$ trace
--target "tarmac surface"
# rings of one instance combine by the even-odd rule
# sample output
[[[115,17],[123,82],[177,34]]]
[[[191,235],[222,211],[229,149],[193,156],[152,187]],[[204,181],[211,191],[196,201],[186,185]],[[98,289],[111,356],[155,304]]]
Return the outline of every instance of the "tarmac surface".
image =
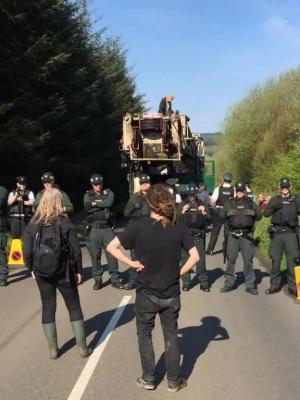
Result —
[[[7,400],[90,400],[94,399],[109,400],[166,399],[245,400],[300,400],[298,387],[300,347],[300,305],[286,293],[286,288],[270,297],[263,293],[269,285],[268,271],[256,257],[255,266],[258,281],[259,297],[246,293],[243,281],[241,258],[237,264],[237,290],[224,294],[218,291],[223,285],[223,262],[221,254],[206,257],[212,289],[210,293],[201,292],[197,283],[191,291],[182,293],[182,309],[179,321],[179,334],[182,356],[182,375],[188,379],[188,387],[174,394],[168,392],[165,374],[163,337],[158,319],[153,333],[157,364],[157,390],[146,391],[136,386],[136,380],[141,374],[134,315],[135,291],[116,290],[109,285],[98,291],[92,291],[90,259],[85,248],[83,248],[86,281],[80,288],[81,301],[86,323],[88,343],[96,349],[90,359],[81,359],[76,348],[67,313],[60,295],[58,296],[57,321],[59,344],[62,354],[57,360],[49,360],[46,343],[41,329],[41,303],[35,281],[23,270],[10,270],[10,285],[0,289],[0,400]],[[108,273],[103,277],[108,281]],[[127,269],[121,265],[122,272]]]

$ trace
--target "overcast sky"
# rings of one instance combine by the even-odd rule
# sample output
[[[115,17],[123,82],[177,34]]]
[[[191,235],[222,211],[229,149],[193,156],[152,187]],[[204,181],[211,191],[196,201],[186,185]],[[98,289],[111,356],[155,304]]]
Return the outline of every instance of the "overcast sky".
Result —
[[[192,130],[200,132],[210,132],[221,130],[224,119],[230,107],[248,93],[252,87],[291,68],[300,65],[300,0],[188,0],[184,1],[180,0],[92,0],[90,8],[94,16],[102,16],[101,22],[97,22],[96,27],[107,26],[109,35],[120,36],[124,47],[128,52],[128,65],[133,68],[139,93],[144,93],[150,110],[156,111],[161,98],[169,92],[175,93],[174,108],[190,116]]]

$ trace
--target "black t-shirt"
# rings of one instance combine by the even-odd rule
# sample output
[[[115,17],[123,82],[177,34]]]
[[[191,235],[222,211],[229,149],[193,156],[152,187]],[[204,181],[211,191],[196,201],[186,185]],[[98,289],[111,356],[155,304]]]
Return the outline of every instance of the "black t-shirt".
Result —
[[[133,249],[136,255],[136,259],[144,265],[145,269],[138,274],[136,282],[137,290],[143,289],[149,293],[161,298],[168,298],[176,296],[180,294],[179,278],[181,251],[183,246],[188,252],[194,245],[192,237],[189,231],[183,222],[164,228],[160,222],[150,217],[142,217],[128,225],[125,231],[118,235],[119,241],[125,249]]]

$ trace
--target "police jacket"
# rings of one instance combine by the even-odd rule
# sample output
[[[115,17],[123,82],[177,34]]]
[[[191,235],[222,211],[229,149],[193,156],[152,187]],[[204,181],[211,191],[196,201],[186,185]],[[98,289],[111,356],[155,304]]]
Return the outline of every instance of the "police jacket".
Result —
[[[226,219],[229,229],[234,230],[246,230],[251,231],[254,225],[255,221],[262,219],[262,214],[259,208],[252,200],[245,196],[241,199],[237,198],[231,199],[226,202],[223,209],[221,213]]]
[[[110,189],[106,189],[98,193],[93,190],[89,190],[85,193],[84,200],[84,207],[87,212],[87,221],[89,224],[98,223],[104,227],[108,227],[112,225],[111,216],[112,218],[111,208],[113,204],[114,200],[114,193]]]
[[[124,216],[131,219],[134,219],[145,216],[150,216],[150,209],[145,197],[145,196],[141,191],[134,193],[129,199],[124,209]]]
[[[216,202],[216,206],[218,206],[223,207],[225,204],[229,199],[234,197],[234,189],[232,186],[226,187],[224,186],[220,186],[219,189],[219,193],[218,198]]]
[[[180,203],[179,207],[178,207],[177,211],[178,221],[182,220],[191,232],[194,235],[204,230],[205,232],[206,224],[211,221],[212,217],[210,213],[209,209],[206,204],[202,201],[196,198],[192,199],[188,197]],[[198,209],[199,206],[204,206],[206,214],[204,216]],[[188,204],[190,207],[183,215],[182,212],[183,207]]]
[[[0,187],[0,227],[4,225],[6,225],[7,221],[6,221],[7,203],[8,192],[7,189],[1,186]]]
[[[12,205],[8,206],[9,210],[9,215],[23,218],[28,217],[28,218],[32,216],[33,212],[32,210],[32,206],[28,206],[23,203],[23,202],[29,200],[30,193],[33,193],[29,190],[25,190],[24,192],[18,191],[19,195],[22,199],[23,201],[20,201],[16,200]],[[15,197],[16,191],[15,189],[12,193],[13,197],[14,195]]]
[[[300,215],[300,198],[289,194],[288,198],[280,195],[273,196],[267,206],[264,212],[264,216],[267,217],[272,216],[271,220],[273,224],[277,226],[288,227],[294,229],[298,226],[298,215]]]
[[[56,185],[54,187],[59,190],[62,196],[62,201],[63,207],[64,207],[67,214],[69,214],[73,213],[74,209],[73,205],[68,195],[63,191]],[[37,193],[34,204],[34,208],[35,210],[38,206],[41,198],[45,190],[45,188]]]

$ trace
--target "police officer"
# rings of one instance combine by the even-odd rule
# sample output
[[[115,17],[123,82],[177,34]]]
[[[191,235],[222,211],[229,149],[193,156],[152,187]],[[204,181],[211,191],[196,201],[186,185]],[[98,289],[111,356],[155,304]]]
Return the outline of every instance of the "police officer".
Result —
[[[244,271],[246,288],[246,292],[255,295],[259,294],[256,287],[255,274],[253,267],[253,260],[255,249],[253,235],[254,225],[256,221],[262,218],[262,214],[257,205],[250,199],[246,196],[246,185],[242,182],[238,182],[235,187],[236,191],[236,195],[234,199],[228,200],[221,211],[221,217],[226,219],[227,229],[227,267],[225,273],[225,284],[220,290],[223,294],[234,289],[235,279],[235,265],[238,255],[239,249],[241,252],[244,264]]]
[[[215,188],[211,197],[211,204],[214,208],[213,219],[213,226],[211,231],[209,244],[207,249],[206,254],[213,255],[214,248],[218,239],[219,234],[222,226],[224,222],[224,218],[221,217],[221,211],[223,207],[227,200],[234,197],[235,191],[234,193],[234,188],[231,184],[233,177],[231,173],[225,172],[223,176],[223,180],[221,185]]]
[[[33,192],[27,189],[27,181],[25,177],[21,176],[16,178],[16,189],[10,192],[8,198],[8,203],[10,226],[10,231],[12,239],[21,238],[26,225],[30,219],[33,213],[34,196]]]
[[[7,227],[6,215],[7,209],[7,202],[8,192],[6,188],[0,186],[0,286],[6,286],[7,284],[8,271],[7,260],[6,248],[7,240],[7,233],[6,235]]]
[[[182,200],[180,193],[178,193],[177,189],[179,185],[178,182],[178,178],[168,178],[165,183],[168,187],[168,189],[173,196],[176,204],[180,204]]]
[[[195,184],[188,184],[188,197],[182,201],[178,208],[178,219],[183,221],[189,229],[193,237],[194,244],[198,251],[200,258],[196,265],[196,276],[200,284],[200,289],[206,292],[210,292],[210,289],[206,267],[205,254],[205,235],[206,223],[211,221],[211,217],[207,205],[196,197],[198,189]],[[182,276],[183,283],[183,291],[190,291],[191,273],[189,272]],[[182,249],[182,265],[185,263],[189,256],[188,252]]]
[[[140,190],[132,195],[128,201],[124,209],[124,216],[130,219],[129,223],[138,218],[145,216],[150,216],[150,209],[146,200],[146,195],[149,190],[151,185],[150,180],[150,176],[147,174],[142,174],[139,178]],[[130,267],[129,272],[129,280],[124,286],[124,290],[131,290],[135,288],[135,282],[137,274],[136,270]],[[131,256],[132,260],[136,260],[135,253],[134,255],[134,250],[131,250]]]
[[[67,214],[69,214],[73,213],[74,209],[73,205],[70,200],[69,196],[56,185],[54,176],[52,172],[44,172],[41,177],[42,183],[43,183],[44,189],[38,192],[35,199],[34,206],[35,210],[38,207],[40,200],[45,190],[50,190],[54,187],[59,190],[62,196],[62,201],[64,209]]]
[[[112,240],[114,236],[112,228],[112,214],[111,210],[114,200],[114,193],[109,189],[103,190],[103,180],[101,175],[97,174],[93,174],[90,179],[92,190],[88,190],[84,196],[84,207],[87,212],[88,232],[87,249],[88,247],[92,262],[92,272],[94,280],[93,290],[98,290],[102,288],[102,276],[104,271],[101,262],[102,247],[104,249],[107,260],[109,274],[110,272],[111,283],[114,288],[123,289],[123,284],[120,278],[120,274],[117,261],[111,254],[106,252],[107,244]]]
[[[298,227],[298,215],[300,215],[300,198],[292,195],[291,190],[292,186],[290,178],[286,177],[282,177],[279,182],[280,194],[271,198],[264,212],[265,217],[272,216],[271,224],[268,230],[271,237],[269,252],[270,257],[272,261],[272,267],[270,277],[270,288],[265,291],[266,294],[273,294],[281,290],[281,278],[280,267],[283,254],[285,252],[287,263],[287,277],[288,291],[291,295],[296,296],[296,288],[294,272],[294,267],[299,263],[299,249],[297,233]]]

